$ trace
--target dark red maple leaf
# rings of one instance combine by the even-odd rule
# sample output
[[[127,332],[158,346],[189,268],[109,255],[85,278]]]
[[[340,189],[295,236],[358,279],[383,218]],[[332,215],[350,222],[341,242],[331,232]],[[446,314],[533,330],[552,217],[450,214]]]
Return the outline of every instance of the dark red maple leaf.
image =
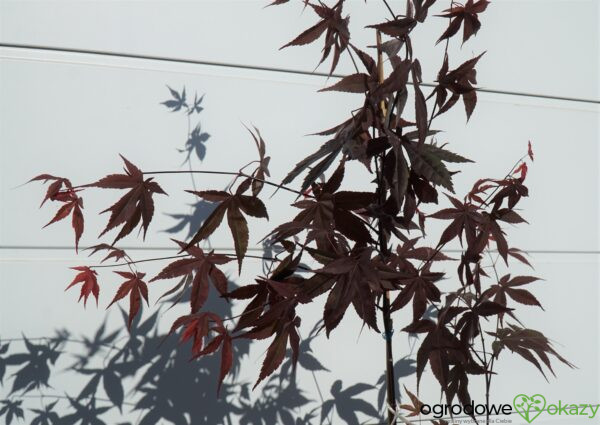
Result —
[[[341,53],[349,46],[350,34],[348,29],[349,17],[342,18],[342,12],[344,0],[339,0],[333,7],[329,7],[322,3],[318,4],[308,3],[309,5],[321,19],[321,20],[314,25],[303,32],[293,40],[281,47],[281,49],[291,46],[297,46],[309,44],[320,38],[323,33],[325,33],[325,44],[319,65],[325,61],[333,49],[333,57],[330,74],[334,72],[337,66]]]
[[[268,214],[265,206],[261,200],[254,196],[242,195],[250,186],[252,179],[246,179],[238,188],[235,194],[222,191],[209,190],[207,191],[187,191],[208,201],[220,203],[206,219],[192,239],[182,250],[186,249],[207,238],[214,232],[221,223],[227,213],[227,221],[234,241],[234,245],[240,272],[242,266],[242,262],[247,250],[249,235],[247,222],[242,212],[253,217],[268,218]]]
[[[316,270],[316,274],[305,282],[299,295],[300,302],[306,302],[323,293],[329,291],[323,315],[324,325],[327,335],[337,326],[351,303],[359,317],[371,328],[378,330],[375,306],[375,298],[386,290],[397,289],[396,281],[405,275],[396,272],[374,257],[372,248],[355,247],[354,251],[339,255],[320,269]]]
[[[442,321],[442,317],[437,319],[441,321],[438,324],[428,319],[414,323],[403,329],[403,331],[414,333],[427,333],[417,353],[417,389],[419,388],[420,380],[426,365],[429,362],[434,375],[439,382],[443,390],[447,389],[449,370],[449,366],[461,359],[465,362],[472,361],[471,356],[466,346],[460,342],[456,336],[445,326],[447,320]]]
[[[444,113],[454,106],[458,100],[462,97],[467,117],[468,120],[474,111],[477,101],[477,96],[475,88],[473,85],[477,83],[475,66],[485,52],[478,56],[463,63],[456,69],[449,71],[448,58],[446,54],[444,60],[442,67],[438,73],[437,85],[428,98],[436,94],[436,102],[438,109],[436,117]],[[449,91],[453,95],[446,101]]]
[[[468,203],[462,203],[457,199],[447,195],[454,207],[443,209],[428,216],[431,218],[447,220],[453,220],[450,224],[442,233],[438,245],[444,245],[453,239],[457,237],[462,241],[463,232],[465,234],[468,245],[472,246],[475,242],[477,234],[476,232],[479,227],[485,223],[485,218],[478,210],[478,208]]]
[[[289,253],[268,276],[255,279],[256,283],[242,286],[227,294],[225,298],[250,300],[240,317],[234,331],[251,328],[241,336],[253,339],[260,337],[265,338],[276,332],[278,327],[286,320],[292,320],[295,316],[294,310],[299,300],[295,297],[305,279],[295,274],[300,263],[301,255],[294,255],[293,249]]]
[[[441,292],[434,283],[443,278],[444,273],[433,273],[425,269],[420,271],[413,277],[401,280],[404,285],[397,297],[391,305],[391,310],[394,311],[400,309],[406,305],[412,300],[413,302],[413,322],[418,321],[422,317],[426,310],[428,303],[435,303],[440,301],[441,297]]]
[[[75,247],[77,252],[80,238],[84,230],[84,218],[81,210],[83,207],[83,199],[76,194],[81,190],[74,189],[69,179],[54,176],[46,174],[42,174],[31,179],[29,182],[33,181],[42,180],[46,183],[51,180],[53,181],[49,186],[46,194],[40,206],[41,207],[47,200],[56,201],[64,203],[59,209],[51,221],[47,223],[44,227],[46,227],[65,218],[72,213],[71,223],[75,233]]]
[[[489,203],[493,205],[493,212],[500,210],[504,200],[507,200],[507,205],[508,209],[513,210],[523,197],[527,197],[529,192],[527,187],[523,184],[523,180],[519,178],[506,178],[506,179],[494,181],[500,188],[490,200]]]
[[[311,234],[316,238],[318,246],[322,247],[333,241],[330,233],[336,230],[349,239],[362,243],[366,243],[372,240],[365,221],[356,212],[364,210],[376,200],[376,193],[352,191],[338,191],[344,175],[344,161],[342,161],[336,170],[331,176],[326,183],[312,186],[314,196],[310,199],[305,199],[295,203],[294,206],[302,210],[291,222],[275,229],[272,233],[276,240],[290,237],[304,230],[312,229]],[[313,239],[308,237],[307,241]]]
[[[86,266],[71,267],[71,269],[79,271],[79,272],[65,290],[67,290],[77,284],[82,282],[82,285],[79,300],[84,299],[84,307],[86,306],[87,300],[90,294],[94,296],[98,305],[99,287],[96,276],[97,276],[97,272]]]
[[[569,367],[573,368],[576,367],[555,351],[549,339],[540,332],[535,330],[522,328],[515,325],[510,324],[505,328],[500,329],[496,332],[488,332],[489,335],[493,336],[498,339],[492,343],[493,356],[497,358],[504,348],[508,348],[512,352],[517,354],[527,361],[533,364],[542,374],[546,378],[545,374],[538,359],[533,354],[537,355],[550,371],[554,375],[549,356],[553,356],[558,360]]]
[[[133,320],[139,311],[142,297],[148,304],[148,289],[147,284],[142,280],[146,274],[137,272],[136,273],[115,271],[118,274],[127,280],[120,286],[112,301],[107,307],[108,308],[117,301],[123,298],[128,294],[130,295],[130,302],[128,324],[128,328],[130,328]]]
[[[121,249],[116,248],[113,246],[103,243],[87,248],[92,250],[90,256],[99,251],[104,250],[109,251],[105,258],[101,260],[101,263],[113,257],[116,262],[127,257],[127,255],[125,251]]]
[[[455,35],[463,23],[463,43],[467,41],[469,38],[477,33],[481,26],[478,15],[486,10],[487,7],[490,2],[487,0],[479,0],[475,2],[472,0],[468,0],[464,5],[457,3],[452,5],[452,7],[444,11],[446,13],[440,16],[452,19],[451,20],[449,26],[439,39],[438,43]]]
[[[40,208],[48,200],[55,200],[55,197],[62,193],[74,190],[72,184],[69,179],[58,177],[48,174],[42,174],[35,177],[28,181],[28,183],[34,181],[39,181],[43,180],[45,184],[49,181],[52,181],[47,190],[47,192],[40,205]]]
[[[110,212],[111,214],[106,227],[100,235],[101,236],[116,227],[122,225],[121,229],[114,241],[113,244],[133,231],[141,221],[144,237],[145,237],[147,229],[152,219],[154,211],[154,202],[152,196],[155,193],[166,194],[159,185],[150,178],[144,179],[144,175],[141,170],[121,155],[125,165],[125,174],[111,174],[93,183],[86,185],[88,187],[94,187],[116,189],[131,189],[112,206],[101,212]]]
[[[210,282],[222,296],[227,294],[227,278],[224,274],[217,266],[225,264],[233,260],[224,254],[216,254],[212,251],[207,254],[199,247],[189,246],[182,242],[174,240],[181,248],[193,257],[179,259],[168,265],[156,276],[150,282],[163,279],[169,279],[177,277],[195,275],[192,281],[192,287],[190,299],[192,313],[196,313],[204,304],[208,298]]]
[[[497,284],[491,286],[482,294],[482,298],[487,298],[491,299],[493,296],[493,301],[498,304],[505,307],[507,306],[507,296],[516,302],[524,305],[537,306],[543,309],[543,307],[534,295],[530,291],[518,287],[540,280],[539,278],[531,276],[515,276],[511,278],[510,273],[501,277]],[[510,316],[514,317],[513,312],[507,312]],[[502,321],[503,312],[499,316]]]
[[[301,255],[294,255],[293,248],[289,248],[289,253],[267,277],[256,278],[256,284],[242,286],[228,294],[226,298],[241,299],[251,299],[241,315],[234,331],[248,330],[239,334],[235,338],[256,339],[264,339],[274,336],[266,355],[257,380],[254,387],[277,369],[285,358],[288,342],[292,350],[292,364],[297,363],[299,352],[299,336],[296,330],[300,323],[300,318],[296,316],[295,309],[300,300],[297,295],[305,279],[295,274],[299,266]]]
[[[506,307],[506,306],[496,302],[486,300],[485,298],[481,297],[473,306],[464,311],[456,323],[455,328],[456,334],[460,334],[460,340],[465,344],[470,344],[480,333],[480,317],[487,317],[496,315],[500,317],[505,313],[509,313],[513,310]]]
[[[222,319],[216,314],[208,312],[196,313],[180,317],[172,325],[169,335],[182,326],[184,329],[180,338],[181,344],[192,339],[192,352],[193,358],[199,357],[214,353],[221,345],[221,364],[218,383],[218,393],[225,376],[229,373],[233,363],[233,358],[232,339],[224,325]],[[210,334],[216,335],[208,342]]]

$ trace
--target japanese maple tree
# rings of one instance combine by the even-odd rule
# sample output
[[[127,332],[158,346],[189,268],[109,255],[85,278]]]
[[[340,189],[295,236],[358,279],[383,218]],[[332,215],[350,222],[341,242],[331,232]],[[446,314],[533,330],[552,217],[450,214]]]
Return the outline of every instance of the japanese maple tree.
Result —
[[[518,306],[542,307],[529,287],[538,278],[501,273],[499,257],[507,268],[515,260],[529,265],[525,253],[507,242],[506,227],[526,222],[516,208],[527,195],[527,161],[533,161],[532,145],[503,178],[481,178],[462,196],[455,194],[452,166],[472,161],[437,142],[434,120],[462,102],[468,121],[477,105],[476,67],[483,54],[452,67],[447,46],[458,34],[464,44],[479,32],[481,15],[490,4],[486,0],[455,2],[437,19],[447,19],[448,27],[433,43],[445,43],[445,50],[434,87],[429,94],[424,93],[421,65],[411,45],[412,30],[425,22],[436,0],[408,0],[401,15],[382,0],[390,14],[387,20],[366,27],[376,46],[357,46],[351,42],[348,16],[344,14],[344,0],[329,5],[319,1],[301,0],[318,21],[283,47],[301,46],[325,39],[319,64],[330,60],[330,76],[337,69],[341,55],[349,55],[357,71],[321,90],[362,94],[362,104],[343,122],[318,134],[329,138],[317,151],[301,160],[280,182],[271,178],[265,141],[258,130],[248,130],[257,148],[257,157],[239,170],[191,171],[235,177],[226,190],[187,190],[193,195],[216,206],[189,241],[172,240],[181,252],[155,276],[146,277],[135,260],[115,244],[139,227],[144,238],[154,217],[155,201],[167,195],[156,180],[157,175],[184,171],[146,172],[122,156],[125,172],[108,175],[92,183],[74,186],[69,179],[45,174],[33,178],[49,184],[42,203],[52,201],[61,205],[49,225],[71,216],[77,250],[84,227],[82,192],[95,188],[120,190],[121,197],[101,213],[110,213],[100,237],[111,232],[111,240],[92,247],[131,270],[115,272],[124,280],[110,304],[129,297],[129,325],[140,310],[141,303],[148,300],[148,282],[179,278],[179,283],[167,293],[181,296],[191,288],[189,313],[175,320],[170,332],[180,334],[181,341],[191,341],[192,356],[221,355],[221,365],[217,390],[231,369],[235,341],[271,339],[254,387],[280,367],[290,347],[293,363],[299,358],[301,306],[325,297],[323,328],[328,337],[345,317],[350,305],[367,327],[384,335],[388,424],[395,423],[400,414],[395,387],[393,352],[404,348],[392,345],[393,313],[406,308],[412,312],[410,322],[402,324],[402,331],[421,335],[416,360],[417,390],[426,366],[430,367],[448,404],[457,399],[463,406],[470,403],[469,377],[479,374],[485,378],[487,403],[496,360],[505,349],[517,354],[544,373],[545,367],[553,374],[550,357],[570,365],[541,333],[524,327],[514,312]],[[269,185],[295,194],[293,219],[275,226],[264,240],[280,254],[262,258],[272,264],[269,272],[232,291],[221,267],[235,260],[241,272],[249,244],[248,217],[266,220],[270,217],[261,197]],[[77,266],[77,275],[67,288],[81,284],[80,297],[86,302],[91,294],[98,302],[102,279],[94,266]],[[210,291],[246,306],[237,317],[222,317],[203,308]],[[362,163],[371,175],[368,191],[341,190],[351,161]],[[235,251],[234,255],[205,249],[205,242],[221,225],[229,228]],[[174,98],[164,103],[174,111],[201,112],[199,100],[188,103],[185,93],[170,90]],[[442,250],[454,240],[462,246],[454,276],[438,264],[451,259]],[[428,220],[442,220],[446,225],[440,235],[424,235]],[[411,416],[420,414],[418,397],[407,391],[412,404],[400,406]],[[452,279],[456,289],[442,291],[439,281]],[[275,0],[272,5],[282,5],[290,0]]]

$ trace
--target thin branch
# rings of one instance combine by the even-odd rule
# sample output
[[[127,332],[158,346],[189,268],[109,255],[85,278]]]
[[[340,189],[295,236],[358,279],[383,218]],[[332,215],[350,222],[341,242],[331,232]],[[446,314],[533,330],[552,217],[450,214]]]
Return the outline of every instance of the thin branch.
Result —
[[[143,174],[148,175],[173,174],[203,174],[224,175],[228,175],[232,176],[249,178],[253,180],[258,181],[271,186],[275,187],[303,196],[311,196],[299,191],[288,187],[284,185],[275,183],[267,180],[258,178],[239,172],[238,172],[207,170],[169,170],[165,171],[155,171],[143,172]]]
[[[183,254],[179,255],[162,257],[157,257],[133,261],[129,261],[111,264],[102,264],[94,266],[90,266],[90,268],[112,268],[147,262],[159,261],[173,259],[191,257],[189,254]],[[255,255],[245,255],[244,258],[250,258],[276,262],[281,262],[282,260],[274,257],[270,257]],[[217,253],[232,258],[237,258],[237,255],[228,253]],[[298,268],[307,271],[315,271],[307,267],[298,264]]]
[[[124,266],[128,266],[132,264],[136,264],[140,263],[156,261],[188,257],[190,256],[187,254],[183,254],[181,255],[151,258],[133,261],[128,261],[119,263],[109,264],[103,264],[94,266],[90,266],[90,268],[111,268]]]
[[[360,73],[359,69],[356,62],[353,54],[351,50],[350,49],[346,49],[350,57],[354,67],[357,73]]]
[[[395,20],[397,15],[396,15],[391,8],[387,0],[383,0],[383,2],[388,10],[392,16],[393,20],[394,18]]]

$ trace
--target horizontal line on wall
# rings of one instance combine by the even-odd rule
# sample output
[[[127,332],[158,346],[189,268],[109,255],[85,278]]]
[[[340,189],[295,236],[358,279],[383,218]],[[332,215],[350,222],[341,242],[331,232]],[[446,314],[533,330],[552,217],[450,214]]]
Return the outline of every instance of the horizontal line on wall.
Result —
[[[0,245],[0,250],[8,250],[12,249],[19,250],[74,250],[74,246],[47,246],[25,245]],[[125,246],[116,248],[126,250],[151,251],[179,251],[178,249],[172,246],[165,247],[155,246],[148,247],[132,246]],[[202,249],[208,250],[231,251],[235,251],[234,247],[203,246],[202,246]],[[257,247],[248,247],[247,251],[261,251],[264,249]],[[94,247],[88,247],[84,248],[80,247],[78,251],[82,252]]]
[[[0,47],[19,49],[81,54],[86,54],[109,57],[167,62],[185,64],[204,65],[231,68],[282,73],[324,77],[329,77],[329,74],[321,72],[314,72],[292,69],[261,66],[197,60],[153,55],[149,55],[106,51],[90,49],[81,49],[62,47],[9,43],[0,43]],[[530,93],[478,88],[477,91],[485,93],[535,98],[556,100],[595,104],[600,104],[600,100]],[[340,78],[345,76],[340,74],[331,74],[332,77]],[[422,83],[423,86],[432,87],[436,86],[431,83]]]
[[[0,250],[73,250],[74,246],[45,246],[23,245],[0,245]],[[522,251],[531,254],[600,254],[600,250],[539,250],[535,249],[531,250],[523,249]],[[129,247],[119,247],[119,249],[134,251],[179,251],[175,248],[171,247],[161,247],[157,246],[151,247],[139,247],[131,246]],[[207,249],[219,251],[234,251],[234,247],[220,247],[213,246],[209,247],[202,247],[203,249]],[[445,249],[441,252],[450,253],[460,253],[464,251],[458,249]],[[263,249],[259,247],[248,247],[248,251],[263,251]],[[80,248],[80,252],[85,250],[88,248]],[[491,250],[491,252],[497,252],[497,250]]]

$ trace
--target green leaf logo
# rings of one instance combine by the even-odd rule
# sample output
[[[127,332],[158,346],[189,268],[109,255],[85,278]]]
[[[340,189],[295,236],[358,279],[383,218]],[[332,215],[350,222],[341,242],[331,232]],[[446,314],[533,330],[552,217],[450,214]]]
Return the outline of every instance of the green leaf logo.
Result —
[[[523,394],[518,394],[513,400],[513,405],[517,413],[525,419],[528,423],[532,423],[544,410],[546,406],[546,400],[544,396],[540,394],[536,394],[532,396],[528,396]]]

